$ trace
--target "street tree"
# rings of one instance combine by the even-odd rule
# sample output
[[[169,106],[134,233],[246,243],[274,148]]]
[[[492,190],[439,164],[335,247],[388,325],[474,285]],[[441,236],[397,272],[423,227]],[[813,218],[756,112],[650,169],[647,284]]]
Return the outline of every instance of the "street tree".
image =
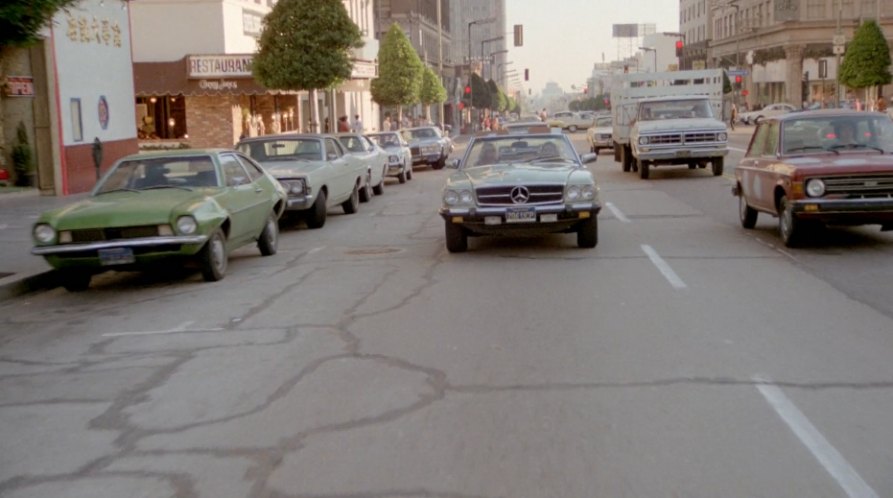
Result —
[[[378,55],[379,67],[379,77],[373,80],[371,86],[371,94],[374,101],[383,106],[398,106],[398,122],[402,121],[402,106],[419,103],[424,71],[424,66],[416,52],[398,24],[394,22],[389,29],[380,46]]]
[[[317,90],[335,86],[350,78],[353,66],[350,50],[363,46],[361,31],[351,19],[341,0],[279,0],[264,20],[258,51],[253,62],[253,74],[261,84],[272,89],[311,92],[311,117],[315,131],[319,130]]]
[[[426,116],[431,117],[430,106],[434,104],[439,104],[443,102],[447,99],[447,93],[442,83],[440,78],[436,73],[432,67],[426,67],[423,72],[420,90],[420,102],[425,108]]]
[[[480,109],[490,108],[491,106],[490,86],[476,73],[472,73],[471,78],[472,99],[473,107]]]
[[[847,46],[845,56],[840,69],[839,82],[851,88],[864,89],[878,85],[884,85],[890,83],[893,78],[889,69],[891,58],[889,48],[880,27],[874,20],[867,20],[856,31],[852,40]]]

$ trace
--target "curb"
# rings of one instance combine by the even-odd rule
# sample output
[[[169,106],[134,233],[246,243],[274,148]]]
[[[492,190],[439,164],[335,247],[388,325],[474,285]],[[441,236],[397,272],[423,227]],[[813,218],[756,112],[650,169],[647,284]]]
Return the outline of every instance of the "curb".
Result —
[[[49,269],[44,271],[29,274],[9,276],[0,280],[0,302],[8,300],[26,294],[40,290],[52,289],[60,285],[55,270]]]

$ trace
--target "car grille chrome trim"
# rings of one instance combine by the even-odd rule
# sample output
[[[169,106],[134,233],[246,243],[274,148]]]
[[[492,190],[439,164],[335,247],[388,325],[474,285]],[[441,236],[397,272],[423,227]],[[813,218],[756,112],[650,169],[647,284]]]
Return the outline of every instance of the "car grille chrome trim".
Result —
[[[717,137],[720,132],[710,132],[698,131],[692,132],[652,135],[641,135],[648,139],[648,143],[643,145],[667,145],[714,143],[714,142],[723,143],[723,141],[719,141]]]
[[[893,197],[893,175],[889,174],[882,174],[880,175],[866,175],[839,177],[833,177],[821,178],[826,187],[826,195],[845,195],[852,198]]]
[[[77,244],[68,244],[45,246],[37,246],[33,247],[31,253],[37,255],[45,255],[71,253],[87,251],[94,251],[100,249],[122,247],[132,247],[130,248],[169,245],[203,244],[207,239],[207,235],[196,235],[192,236],[174,236],[152,237],[137,239],[108,241]]]
[[[108,228],[78,229],[70,230],[72,243],[83,243],[104,241],[122,239],[132,239],[159,236],[158,225],[149,225],[145,226],[121,227]]]
[[[508,185],[510,186],[487,187],[482,187],[475,189],[475,194],[479,205],[484,206],[510,206],[520,204],[513,200],[512,194],[515,189],[522,188],[526,188],[529,194],[528,201],[522,204],[527,205],[538,205],[560,203],[564,200],[564,185]]]

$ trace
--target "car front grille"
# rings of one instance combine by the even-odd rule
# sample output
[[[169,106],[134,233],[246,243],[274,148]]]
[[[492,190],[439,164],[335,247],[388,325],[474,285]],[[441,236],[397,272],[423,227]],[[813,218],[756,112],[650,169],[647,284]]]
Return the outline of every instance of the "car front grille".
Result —
[[[482,187],[475,190],[475,192],[479,205],[484,206],[493,206],[516,205],[512,198],[512,190],[519,186],[500,186],[498,187]],[[524,187],[529,191],[529,201],[523,204],[530,205],[553,204],[562,202],[564,197],[564,185],[526,185]]]
[[[72,243],[83,243],[105,241],[110,240],[129,239],[158,236],[158,225],[150,225],[148,226],[122,227],[99,229],[85,229],[71,230],[72,239]]]
[[[689,132],[687,133],[678,133],[659,135],[642,135],[648,137],[648,145],[676,145],[684,143],[689,144],[710,143],[718,141],[717,136],[718,132]]]
[[[893,196],[893,174],[884,174],[882,175],[867,175],[823,178],[826,188],[826,195],[845,195],[852,198],[866,198],[889,197]]]

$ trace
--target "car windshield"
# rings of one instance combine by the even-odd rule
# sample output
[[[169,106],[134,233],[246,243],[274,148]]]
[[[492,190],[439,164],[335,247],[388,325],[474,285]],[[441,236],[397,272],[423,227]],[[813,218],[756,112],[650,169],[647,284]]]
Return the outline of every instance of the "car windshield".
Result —
[[[400,142],[397,133],[383,133],[379,134],[368,135],[368,137],[379,145],[383,147],[390,147],[399,146]]]
[[[527,136],[519,137],[515,135],[496,138],[488,138],[474,141],[467,154],[464,164],[466,168],[499,164],[526,162],[533,162],[546,166],[553,164],[557,166],[566,166],[568,162],[579,163],[576,154],[566,139],[561,136]]]
[[[339,137],[339,140],[346,149],[351,152],[366,152],[365,147],[360,138],[355,136],[345,136],[343,137]]]
[[[323,160],[323,149],[321,140],[314,138],[280,138],[265,140],[254,140],[239,144],[236,148],[258,162],[298,160]]]
[[[596,118],[595,122],[595,126],[598,127],[611,127],[612,125],[612,118],[609,116],[603,116],[605,117],[600,117]]]
[[[893,152],[893,120],[886,116],[869,115],[856,115],[834,116],[796,119],[783,121],[781,135],[782,153],[789,154],[818,153],[873,149],[885,152]]]
[[[220,184],[217,171],[210,156],[196,156],[192,157],[172,157],[126,160],[121,162],[106,176],[94,191],[95,195],[121,190],[143,190],[165,188],[216,187]]]
[[[407,130],[405,133],[409,136],[405,136],[408,140],[422,138],[438,138],[439,136],[437,132],[434,128],[422,128],[420,129]]]
[[[707,100],[689,100],[670,100],[655,102],[650,102],[642,103],[640,106],[638,119],[641,121],[647,121],[671,119],[702,118],[713,118],[713,113]]]

